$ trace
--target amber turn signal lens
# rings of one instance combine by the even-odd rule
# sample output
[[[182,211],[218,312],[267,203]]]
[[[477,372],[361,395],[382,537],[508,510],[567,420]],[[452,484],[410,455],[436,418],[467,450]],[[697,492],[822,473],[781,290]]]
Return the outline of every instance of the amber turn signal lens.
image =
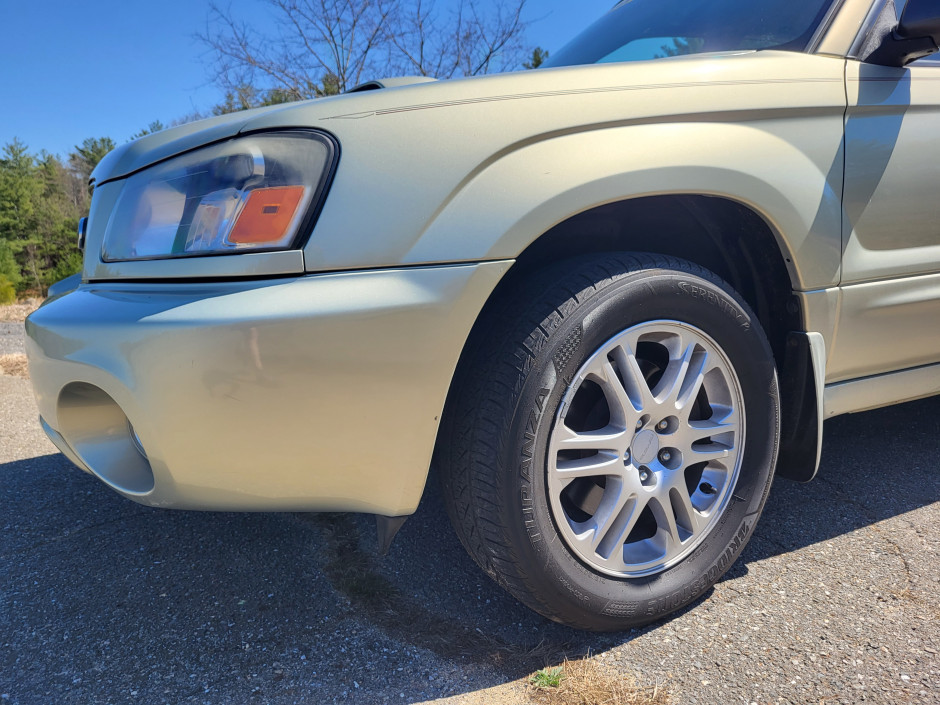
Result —
[[[304,195],[304,186],[262,188],[252,191],[228,238],[231,243],[239,244],[278,243],[287,235],[296,210]]]

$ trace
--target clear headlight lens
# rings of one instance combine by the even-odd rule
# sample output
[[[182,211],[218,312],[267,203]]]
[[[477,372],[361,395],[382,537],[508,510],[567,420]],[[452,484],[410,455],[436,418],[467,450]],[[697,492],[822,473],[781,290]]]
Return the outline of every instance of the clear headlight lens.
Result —
[[[334,145],[321,134],[293,132],[245,136],[182,155],[132,175],[126,182],[110,218],[103,240],[102,257],[105,262],[286,249],[296,246],[300,237],[312,226],[312,213],[318,202],[333,162]]]

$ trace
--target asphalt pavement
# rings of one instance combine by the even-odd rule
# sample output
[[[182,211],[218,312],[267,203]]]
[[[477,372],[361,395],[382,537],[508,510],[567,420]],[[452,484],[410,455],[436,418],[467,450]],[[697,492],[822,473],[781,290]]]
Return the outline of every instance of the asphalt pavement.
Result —
[[[487,579],[461,549],[442,509],[433,477],[418,513],[406,523],[387,556],[378,558],[372,518],[357,515],[233,514],[166,511],[139,506],[113,493],[58,454],[39,429],[28,380],[0,375],[0,703],[387,703],[527,703],[525,680],[534,669],[588,653],[610,673],[634,675],[641,684],[667,684],[676,703],[940,703],[940,397],[828,421],[823,465],[817,480],[807,485],[777,481],[754,539],[725,578],[698,603],[666,621],[627,633],[602,635],[580,633],[548,622],[522,607]]]

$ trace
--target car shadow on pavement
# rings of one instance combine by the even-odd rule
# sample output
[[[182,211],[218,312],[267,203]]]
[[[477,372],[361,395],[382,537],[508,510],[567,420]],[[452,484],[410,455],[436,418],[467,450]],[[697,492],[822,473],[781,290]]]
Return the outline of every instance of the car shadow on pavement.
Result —
[[[747,574],[749,564],[809,546],[940,501],[940,396],[926,400],[828,420],[822,462],[816,479],[807,485],[781,479],[776,481],[752,541],[723,580],[733,580]],[[563,654],[573,656],[605,650],[656,628],[656,624],[626,633],[610,635],[584,634],[540,619],[490,582],[467,556],[449,527],[433,477],[421,507],[402,531],[389,557],[382,562],[383,569],[394,576],[402,593],[417,593],[428,610],[450,617],[455,625],[484,630],[501,648],[521,655],[507,676],[520,677],[541,666],[532,661],[557,662]],[[701,599],[684,610],[694,609]]]
[[[564,658],[605,651],[658,628],[656,624],[623,634],[585,634],[551,623],[526,609],[485,576],[464,552],[449,525],[433,476],[418,512],[406,524],[386,557],[377,556],[373,519],[358,515],[236,514],[162,511],[134,505],[74,468],[61,455],[47,455],[0,465],[0,498],[4,530],[0,536],[0,569],[5,577],[0,593],[0,690],[13,702],[75,701],[206,702],[291,702],[308,700],[412,703],[479,689],[517,679]],[[940,397],[828,421],[823,460],[818,479],[807,485],[778,480],[752,542],[723,581],[745,576],[749,564],[816,544],[940,500],[940,401]]]

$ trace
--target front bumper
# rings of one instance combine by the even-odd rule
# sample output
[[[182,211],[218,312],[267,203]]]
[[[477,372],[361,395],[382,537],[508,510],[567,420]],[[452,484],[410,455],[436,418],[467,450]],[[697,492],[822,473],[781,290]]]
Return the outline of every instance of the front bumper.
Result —
[[[223,510],[361,511],[397,517],[414,511],[421,497],[447,391],[464,342],[482,306],[512,262],[500,262],[326,274],[265,281],[215,283],[89,283],[44,305],[27,319],[27,351],[35,394],[46,433],[69,458],[130,499],[153,506]]]

